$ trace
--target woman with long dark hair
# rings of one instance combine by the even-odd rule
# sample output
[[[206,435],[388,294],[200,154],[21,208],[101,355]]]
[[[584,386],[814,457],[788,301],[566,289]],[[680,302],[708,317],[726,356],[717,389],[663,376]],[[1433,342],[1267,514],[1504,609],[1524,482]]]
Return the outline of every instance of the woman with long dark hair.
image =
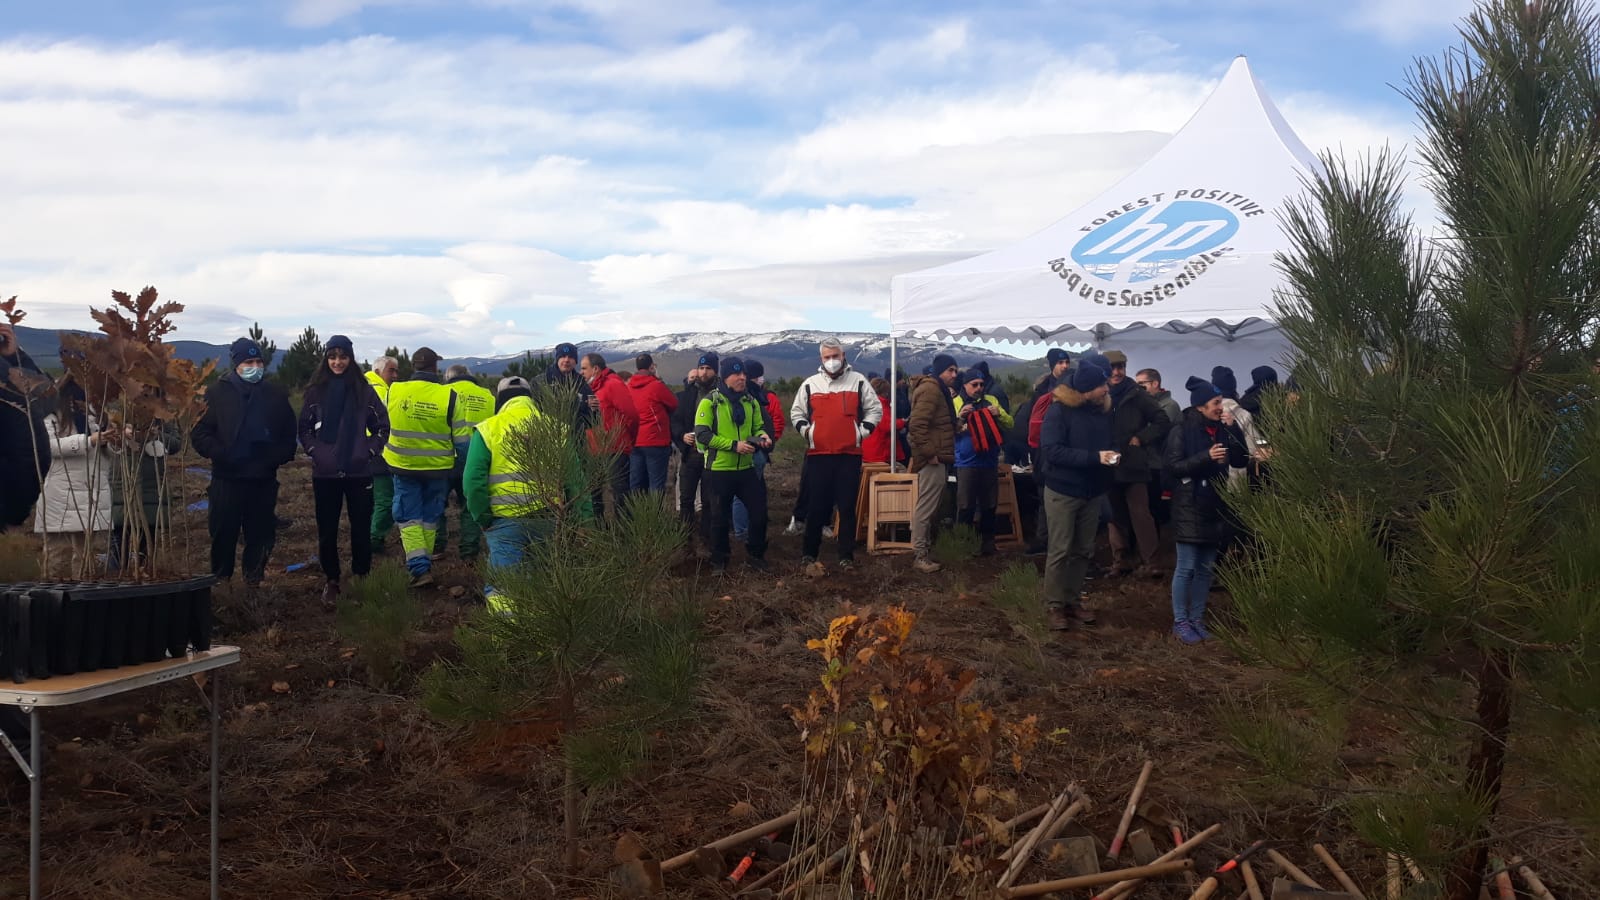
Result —
[[[383,404],[354,361],[352,340],[343,335],[333,335],[326,344],[326,354],[305,392],[298,430],[300,443],[313,462],[313,489],[318,537],[318,558],[327,580],[322,596],[323,606],[333,609],[340,594],[341,571],[338,542],[340,513],[347,510],[350,525],[351,573],[359,578],[370,572],[372,554],[370,528],[373,511],[373,460],[380,455],[389,435],[389,421]]]
[[[1204,622],[1207,600],[1218,555],[1233,535],[1233,525],[1220,490],[1232,468],[1245,465],[1250,457],[1242,427],[1225,419],[1223,391],[1217,385],[1192,376],[1187,382],[1191,404],[1167,436],[1163,468],[1173,493],[1171,524],[1178,550],[1172,583],[1173,635],[1186,644],[1197,643],[1211,636]]]

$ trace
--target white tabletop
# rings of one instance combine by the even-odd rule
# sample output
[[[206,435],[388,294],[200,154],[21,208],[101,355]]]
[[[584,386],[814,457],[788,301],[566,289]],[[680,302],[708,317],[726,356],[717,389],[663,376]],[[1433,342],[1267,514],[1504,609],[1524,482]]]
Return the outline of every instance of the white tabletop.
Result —
[[[182,678],[197,673],[234,664],[240,660],[239,647],[218,645],[207,651],[190,652],[186,657],[32,680],[19,684],[10,681],[0,685],[0,704],[29,708],[68,706]]]

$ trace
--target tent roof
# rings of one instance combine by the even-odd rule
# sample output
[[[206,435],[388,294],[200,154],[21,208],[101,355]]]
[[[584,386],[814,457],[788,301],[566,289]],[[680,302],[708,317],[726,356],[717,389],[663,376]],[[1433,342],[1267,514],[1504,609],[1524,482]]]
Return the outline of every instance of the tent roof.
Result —
[[[957,262],[892,278],[891,335],[962,336],[1030,342],[1092,342],[1133,330],[1237,332],[1270,328],[1272,294],[1279,281],[1273,255],[1284,245],[1276,213],[1286,198],[1300,192],[1303,174],[1320,168],[1315,156],[1293,132],[1240,55],[1196,114],[1150,160],[1093,200],[1043,230],[1012,245]]]

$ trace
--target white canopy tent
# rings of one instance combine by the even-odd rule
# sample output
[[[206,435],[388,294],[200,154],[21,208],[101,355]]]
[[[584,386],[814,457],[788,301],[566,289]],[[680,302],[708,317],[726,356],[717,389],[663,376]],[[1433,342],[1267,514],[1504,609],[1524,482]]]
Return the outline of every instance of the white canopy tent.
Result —
[[[1043,230],[1013,245],[954,263],[894,277],[891,283],[890,336],[961,337],[1034,343],[1083,344],[1126,352],[1132,369],[1155,367],[1177,395],[1189,375],[1208,377],[1214,365],[1229,365],[1247,386],[1250,368],[1284,362],[1289,345],[1272,320],[1273,294],[1281,279],[1273,258],[1285,243],[1276,214],[1286,198],[1299,193],[1304,175],[1321,167],[1314,155],[1292,131],[1240,55],[1199,111],[1150,160],[1093,200]]]

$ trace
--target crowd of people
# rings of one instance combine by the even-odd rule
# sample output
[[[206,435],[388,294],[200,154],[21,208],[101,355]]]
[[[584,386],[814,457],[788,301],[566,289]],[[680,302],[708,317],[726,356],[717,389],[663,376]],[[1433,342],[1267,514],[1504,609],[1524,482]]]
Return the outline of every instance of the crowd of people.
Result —
[[[278,470],[302,452],[310,459],[324,605],[337,606],[345,572],[364,577],[395,532],[414,587],[431,585],[433,562],[448,549],[453,498],[457,553],[470,562],[486,551],[491,568],[513,565],[549,530],[550,486],[531,484],[513,444],[542,413],[535,399],[538,386],[572,391],[574,411],[555,433],[580,441],[607,466],[588,500],[597,521],[624,515],[633,497],[676,491],[675,508],[714,574],[725,573],[737,541],[750,568],[766,570],[770,515],[765,469],[786,432],[804,459],[787,533],[801,537],[801,565],[810,575],[825,573],[824,543],[831,540],[837,567],[855,565],[857,500],[864,463],[889,463],[890,453],[917,479],[909,566],[920,574],[942,569],[932,552],[936,531],[947,523],[976,529],[979,555],[996,554],[1002,465],[1019,490],[1018,529],[1032,534],[1026,552],[1044,558],[1044,603],[1053,629],[1095,624],[1081,599],[1104,525],[1114,574],[1171,579],[1174,635],[1188,643],[1206,639],[1205,606],[1216,560],[1237,534],[1218,489],[1229,478],[1260,480],[1270,450],[1260,431],[1261,397],[1278,388],[1276,371],[1260,366],[1243,396],[1227,367],[1186,381],[1187,407],[1174,398],[1154,368],[1128,375],[1128,358],[1114,349],[1073,357],[1052,348],[1029,397],[1014,402],[982,361],[964,370],[946,353],[913,378],[857,372],[837,339],[820,343],[817,372],[802,381],[788,407],[766,385],[761,361],[700,353],[677,391],[669,387],[646,352],[625,379],[600,355],[560,343],[540,386],[520,376],[503,378],[491,392],[459,364],[440,371],[441,357],[426,346],[410,356],[412,375],[400,380],[400,360],[381,356],[363,373],[350,337],[334,335],[295,413],[286,390],[269,377],[262,345],[246,337],[232,343],[226,373],[207,389],[205,411],[186,439],[209,462],[210,571],[224,581],[239,567],[247,588],[261,584],[277,534]],[[13,428],[0,452],[45,460],[43,486],[7,486],[0,501],[10,525],[23,523],[42,487],[46,501],[33,527],[65,537],[51,544],[59,566],[78,565],[93,546],[84,537],[114,530],[110,467],[89,465],[105,448],[92,405],[66,391],[37,434]],[[151,467],[179,448],[184,436],[164,433],[143,448]],[[35,367],[12,339],[0,348],[0,366]],[[340,545],[341,519],[349,522],[348,556]],[[943,513],[953,481],[953,515]]]

